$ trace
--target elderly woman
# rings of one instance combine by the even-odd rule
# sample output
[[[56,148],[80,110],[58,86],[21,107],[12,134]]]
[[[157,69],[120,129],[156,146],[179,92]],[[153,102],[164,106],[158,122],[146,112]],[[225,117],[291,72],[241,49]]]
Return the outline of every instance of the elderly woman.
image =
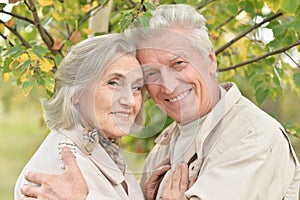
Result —
[[[87,183],[90,196],[95,191],[99,199],[144,199],[143,194],[133,174],[127,169],[126,164],[120,154],[118,142],[121,137],[128,134],[134,124],[141,120],[140,114],[142,102],[143,75],[138,62],[135,57],[135,47],[123,34],[111,34],[87,39],[72,48],[59,67],[55,75],[56,81],[56,90],[52,99],[43,101],[44,116],[46,124],[51,131],[37,151],[20,174],[15,187],[15,200],[22,199],[20,188],[25,184],[29,184],[24,177],[26,172],[31,171],[58,174],[64,173],[64,164],[61,159],[62,149],[66,146],[70,148],[75,157],[83,176]]]

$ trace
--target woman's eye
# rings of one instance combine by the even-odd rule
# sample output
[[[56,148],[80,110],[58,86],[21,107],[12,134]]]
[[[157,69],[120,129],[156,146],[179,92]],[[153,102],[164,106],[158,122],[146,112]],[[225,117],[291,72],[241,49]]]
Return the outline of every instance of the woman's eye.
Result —
[[[114,86],[118,86],[119,84],[119,82],[115,80],[111,80],[107,83],[110,85]]]
[[[134,86],[132,89],[135,91],[141,91],[142,90],[142,86]]]

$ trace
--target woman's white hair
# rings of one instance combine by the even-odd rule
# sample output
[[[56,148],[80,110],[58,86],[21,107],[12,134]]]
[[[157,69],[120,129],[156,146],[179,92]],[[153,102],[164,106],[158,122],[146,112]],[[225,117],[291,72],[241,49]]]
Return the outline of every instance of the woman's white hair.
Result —
[[[55,74],[56,88],[54,95],[50,100],[42,100],[42,104],[44,111],[44,119],[49,129],[72,129],[76,124],[80,123],[78,110],[74,104],[73,99],[76,95],[78,95],[92,83],[98,79],[108,65],[118,56],[126,54],[130,54],[135,56],[136,53],[134,44],[123,34],[110,34],[89,38],[72,47],[70,51],[60,64]]]
[[[162,5],[158,6],[156,10],[152,14],[152,16],[149,22],[149,28],[139,28],[137,25],[124,33],[134,41],[138,47],[144,41],[152,41],[153,37],[157,37],[168,30],[172,30],[181,31],[187,35],[192,45],[193,46],[200,51],[203,56],[207,56],[213,48],[213,46],[210,40],[207,28],[205,23],[206,19],[193,8],[191,6],[182,4],[173,4],[169,5]]]

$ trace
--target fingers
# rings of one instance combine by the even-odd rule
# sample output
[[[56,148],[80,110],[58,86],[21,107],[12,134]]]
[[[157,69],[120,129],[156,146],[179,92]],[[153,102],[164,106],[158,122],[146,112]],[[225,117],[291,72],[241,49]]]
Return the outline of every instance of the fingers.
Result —
[[[182,163],[181,166],[181,178],[179,186],[180,186],[180,190],[185,191],[190,187],[188,187],[189,185],[189,176],[188,172],[189,173],[187,164],[186,163]]]
[[[24,196],[25,195],[23,199],[30,199],[34,197],[34,198],[38,198],[37,197],[39,193],[40,187],[38,186],[23,185],[21,188],[21,192]]]
[[[38,198],[32,197],[24,196],[23,195],[22,200],[36,200]]]
[[[38,185],[41,185],[44,181],[46,174],[42,173],[35,172],[29,171],[27,173],[26,171],[25,178],[26,180],[32,183],[34,183]]]
[[[189,183],[188,188],[191,188],[194,184],[196,181],[196,179],[190,179]]]
[[[71,171],[75,170],[79,170],[79,168],[77,164],[76,159],[69,147],[64,147],[61,153],[63,162],[65,167],[66,172],[67,171],[71,170]]]

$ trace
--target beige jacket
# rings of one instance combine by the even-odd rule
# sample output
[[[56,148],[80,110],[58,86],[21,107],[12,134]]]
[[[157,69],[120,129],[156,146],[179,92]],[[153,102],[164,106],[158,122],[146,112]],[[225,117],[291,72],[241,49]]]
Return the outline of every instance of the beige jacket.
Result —
[[[189,177],[198,177],[196,183],[184,194],[188,199],[217,200],[298,200],[298,196],[300,181],[300,170],[298,161],[289,140],[282,127],[278,122],[241,95],[237,87],[233,84],[227,83],[224,87],[227,91],[220,101],[207,116],[202,124],[196,132],[194,139],[182,154],[184,162],[189,163]],[[174,145],[179,134],[179,130],[177,125],[173,123],[157,138],[156,145],[147,158],[144,167],[140,182],[142,186],[153,170],[167,155],[173,155]],[[165,176],[160,185],[158,192],[157,199],[160,199],[164,183],[169,171]],[[176,162],[171,160],[171,164]]]
[[[120,199],[125,200],[137,200],[144,199],[143,194],[135,177],[130,171],[127,171],[124,176],[103,148],[98,144],[95,148],[90,156],[85,153],[79,146],[83,143],[79,133],[82,133],[82,128],[78,128],[81,130],[61,131],[60,132],[53,130],[47,137],[34,155],[24,168],[19,177],[15,187],[15,200],[21,199],[20,187],[27,182],[24,178],[24,175],[28,170],[53,174],[58,174],[63,173],[63,163],[60,154],[62,146],[68,146],[72,148],[78,164],[88,185],[89,190],[90,192],[88,198],[89,199],[96,196],[96,199],[111,200],[116,200]],[[126,193],[121,184],[124,180],[127,184],[128,190],[128,196]]]

